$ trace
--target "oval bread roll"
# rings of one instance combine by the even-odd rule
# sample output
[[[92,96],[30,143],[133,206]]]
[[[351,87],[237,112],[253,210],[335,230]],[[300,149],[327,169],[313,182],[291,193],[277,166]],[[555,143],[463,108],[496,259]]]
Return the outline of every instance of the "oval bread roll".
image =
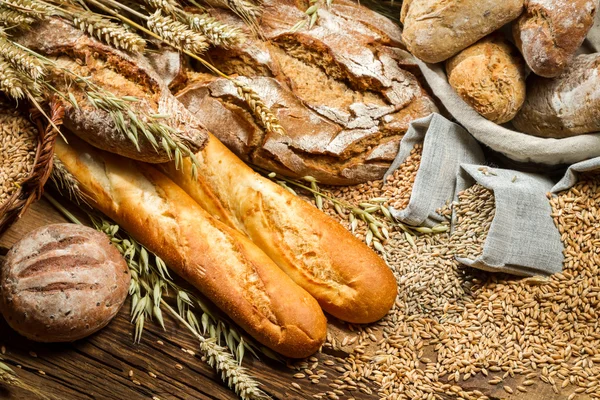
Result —
[[[307,292],[297,285],[262,251],[245,236],[215,219],[205,211],[177,185],[153,167],[95,149],[70,135],[68,145],[60,139],[56,146],[56,154],[68,170],[79,181],[80,185],[93,201],[93,206],[110,217],[129,233],[165,261],[169,267],[204,294],[246,331],[264,345],[288,357],[301,358],[316,352],[326,338],[326,319],[317,302]]]
[[[574,55],[585,39],[594,22],[594,17],[598,7],[598,0],[525,0],[525,13],[514,23],[513,33],[517,46],[521,49],[526,62],[535,74],[545,77],[555,77],[565,70]]]
[[[600,131],[600,53],[585,55],[580,55],[575,58],[570,66],[558,77],[551,79],[531,75],[527,82],[528,96],[522,108],[513,121],[513,125],[520,131],[536,136],[554,138],[561,138]]]
[[[178,171],[173,164],[162,165],[163,170],[181,187],[211,214],[219,216],[220,220],[244,233],[273,260],[298,284],[314,296],[325,311],[342,320],[354,323],[371,323],[384,317],[394,303],[398,291],[394,275],[383,260],[336,221],[268,179],[262,177],[241,161],[216,138],[210,135],[207,147],[197,155],[201,165],[197,180],[193,180],[189,171],[191,164]]]
[[[526,78],[525,65],[517,49],[499,35],[490,35],[446,61],[446,69],[449,83],[465,102],[472,106],[477,112],[490,121],[500,124],[507,122],[513,119],[525,100],[526,88]]]
[[[444,61],[489,34],[516,18],[521,14],[523,7],[523,0],[463,0],[459,1],[437,0],[405,0],[402,5],[401,21],[404,25],[404,30],[402,36],[410,52],[423,61],[433,63]]]
[[[11,248],[0,271],[0,310],[11,327],[25,337],[38,342],[70,342],[86,337],[106,326],[118,312],[126,299],[131,277],[126,263],[117,249],[111,245],[106,235],[91,228],[72,224],[55,224],[39,228],[29,233]]]

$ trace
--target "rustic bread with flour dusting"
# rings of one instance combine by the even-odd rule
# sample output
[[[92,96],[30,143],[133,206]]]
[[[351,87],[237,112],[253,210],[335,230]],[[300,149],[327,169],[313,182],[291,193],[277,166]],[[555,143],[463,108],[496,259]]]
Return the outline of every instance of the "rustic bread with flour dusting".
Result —
[[[523,12],[523,0],[463,0],[459,1],[439,0],[405,0],[402,5],[401,18],[404,28],[402,36],[409,50],[418,58],[429,63],[436,63],[444,61],[516,18]]]
[[[345,185],[358,183],[381,178],[396,155],[400,142],[411,121],[437,111],[437,107],[411,71],[417,70],[413,57],[404,50],[399,27],[384,17],[351,1],[335,1],[331,7],[321,7],[315,26],[291,33],[290,28],[305,17],[303,5],[299,2],[264,0],[261,28],[266,41],[251,38],[241,46],[229,50],[215,49],[209,51],[206,56],[226,74],[242,76],[241,80],[257,92],[276,115],[284,128],[285,134],[266,132],[257,122],[251,111],[229,81],[204,73],[190,73],[190,84],[178,93],[178,98],[225,144],[245,161],[292,177],[313,176],[323,183]],[[243,21],[224,10],[211,10],[221,20],[244,29]]]
[[[203,209],[176,184],[152,166],[123,158],[93,148],[74,137],[69,137],[69,145],[59,139],[56,148],[56,154],[68,170],[78,181],[94,207],[107,215],[141,243],[164,260],[171,269],[203,293],[253,337],[266,346],[288,357],[305,357],[317,351],[324,341],[326,333],[326,319],[317,302],[307,292],[297,285],[261,250],[244,235],[214,218]]]
[[[167,123],[178,131],[174,136],[189,146],[193,151],[201,149],[206,139],[206,130],[174,97],[167,86],[145,58],[118,50],[90,37],[60,18],[54,17],[37,23],[14,38],[19,43],[53,59],[58,67],[87,78],[102,89],[118,97],[135,97],[138,101],[130,103],[131,109],[143,115],[163,114],[170,117],[162,121]],[[109,113],[92,105],[86,93],[77,85],[65,78],[74,76],[63,73],[46,77],[59,91],[72,94],[77,101],[78,107],[65,100],[64,126],[71,130],[84,140],[96,147],[130,158],[152,163],[169,162],[169,157],[161,145],[153,146],[140,131],[137,141],[140,148],[128,137],[117,128]],[[130,121],[126,111],[122,113],[126,125]]]
[[[200,162],[198,178],[194,180],[190,174],[191,163],[185,161],[185,168],[177,170],[173,163],[160,166],[171,178],[212,215],[216,216],[224,223],[244,233],[299,285],[317,299],[323,310],[342,320],[354,323],[371,323],[384,317],[393,305],[397,294],[397,284],[394,276],[384,261],[336,221],[268,179],[254,172],[214,137],[210,137],[207,146],[196,155]]]
[[[590,29],[593,25],[598,6],[598,0],[525,0],[525,13],[514,23],[513,32],[516,44],[521,50],[527,63],[535,74],[545,77],[555,77],[564,71],[585,39]]]
[[[600,132],[600,53],[577,56],[563,73],[555,78],[545,78],[533,75],[527,81],[528,96],[522,108],[513,121],[513,125],[520,131],[536,136],[554,138],[561,138],[595,132]]]

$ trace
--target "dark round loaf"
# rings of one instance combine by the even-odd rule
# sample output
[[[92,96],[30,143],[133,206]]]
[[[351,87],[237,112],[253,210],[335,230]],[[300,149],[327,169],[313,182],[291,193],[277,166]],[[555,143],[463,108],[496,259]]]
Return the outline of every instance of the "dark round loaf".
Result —
[[[112,246],[104,234],[91,228],[70,224],[56,224],[40,228],[27,235],[10,250],[0,271],[0,310],[11,327],[27,338],[41,342],[66,342],[78,340],[91,334],[106,326],[119,310],[126,298],[131,277],[126,263],[117,249]]]

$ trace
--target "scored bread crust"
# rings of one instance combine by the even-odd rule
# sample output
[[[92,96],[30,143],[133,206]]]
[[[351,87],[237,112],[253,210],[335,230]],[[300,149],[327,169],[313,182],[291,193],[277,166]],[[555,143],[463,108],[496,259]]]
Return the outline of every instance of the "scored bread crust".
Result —
[[[396,299],[397,287],[395,277],[384,261],[336,221],[271,181],[254,172],[214,137],[210,136],[206,147],[197,156],[201,164],[197,180],[192,179],[190,173],[191,164],[186,161],[183,169],[177,170],[173,163],[161,165],[161,169],[211,214],[219,217],[221,221],[243,232],[295,281],[317,299],[323,310],[342,320],[354,323],[369,323],[377,321],[387,314]]]
[[[401,18],[404,28],[402,36],[410,52],[423,61],[430,63],[436,63],[444,61],[516,18],[521,14],[523,7],[523,0],[464,0],[460,1],[450,0],[412,0],[402,2]]]
[[[149,115],[155,114],[168,115],[169,117],[160,121],[167,123],[178,131],[176,137],[184,142],[194,151],[201,149],[206,140],[206,130],[174,97],[167,86],[145,58],[118,50],[86,35],[60,18],[53,17],[37,23],[29,29],[23,31],[14,37],[16,42],[53,59],[60,67],[88,78],[94,83],[118,97],[129,96],[136,97],[140,102],[129,103],[134,111],[142,111]],[[63,101],[65,108],[64,126],[95,147],[130,158],[152,163],[169,162],[169,156],[160,145],[156,149],[140,132],[138,139],[139,148],[126,136],[117,129],[109,113],[91,105],[84,92],[74,85],[70,85],[64,76],[71,77],[73,75],[51,72],[46,78],[59,90],[70,93],[77,99],[78,107],[67,101]],[[128,124],[128,118],[125,111],[125,120]]]
[[[594,22],[594,18],[598,7],[598,0],[525,0],[525,11],[513,26],[513,36],[527,63],[535,74],[545,77],[555,77],[564,71],[585,39]]]
[[[212,217],[170,179],[149,165],[140,163],[96,150],[75,138],[69,137],[69,146],[62,139],[57,143],[56,154],[78,181],[83,189],[93,200],[93,206],[107,215],[153,252],[162,258],[171,269],[203,293],[260,343],[288,357],[301,358],[316,352],[326,339],[326,319],[317,302],[277,267],[271,259],[244,235]]]
[[[116,248],[111,244],[106,235],[91,228],[72,224],[54,224],[41,227],[29,233],[12,247],[0,269],[0,311],[10,326],[25,337],[40,342],[70,342],[86,337],[106,326],[118,312],[126,299],[131,277],[126,262]]]
[[[291,33],[290,28],[305,17],[304,9],[297,1],[264,1],[261,28],[265,41],[251,36],[243,45],[226,50],[212,49],[206,54],[212,63],[227,74],[242,76],[241,80],[255,90],[276,115],[285,131],[282,135],[266,132],[230,82],[207,74],[191,73],[189,86],[181,89],[178,98],[204,123],[210,131],[245,161],[293,177],[314,176],[323,184],[350,185],[381,178],[395,157],[401,140],[411,122],[438,110],[413,73],[418,69],[412,56],[404,50],[398,26],[374,12],[351,1],[341,0],[319,10],[319,19],[314,27]],[[209,10],[216,18],[241,29],[246,29],[242,20],[224,10]]]
[[[513,119],[525,100],[526,90],[525,82],[526,78],[525,64],[517,49],[500,35],[492,34],[454,56],[446,61],[446,69],[449,83],[458,94],[481,115],[491,121],[500,124],[505,123]]]

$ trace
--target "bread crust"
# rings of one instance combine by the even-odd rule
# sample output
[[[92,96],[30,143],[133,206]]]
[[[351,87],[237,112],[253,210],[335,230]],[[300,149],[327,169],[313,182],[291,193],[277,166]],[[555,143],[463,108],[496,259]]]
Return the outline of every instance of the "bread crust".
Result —
[[[533,75],[528,78],[527,85],[528,96],[522,108],[512,122],[518,130],[536,136],[554,138],[561,138],[600,131],[600,53],[576,56],[567,69],[558,77],[551,79]]]
[[[117,249],[111,245],[106,235],[91,228],[70,224],[55,224],[39,228],[26,235],[10,250],[0,271],[0,310],[10,326],[25,337],[40,342],[70,342],[86,337],[106,326],[118,312],[126,299],[131,277],[126,263]]]
[[[15,37],[15,41],[31,49],[50,57],[54,57],[59,66],[87,77],[96,84],[119,97],[130,96],[138,98],[140,102],[131,104],[133,109],[147,113],[168,115],[171,117],[164,121],[179,131],[177,138],[183,141],[195,151],[201,149],[206,140],[206,130],[199,121],[195,120],[170,92],[168,87],[153,69],[145,58],[129,54],[106,45],[86,35],[60,18],[54,17],[38,23]],[[64,102],[65,109],[64,126],[76,133],[79,137],[98,148],[130,158],[152,163],[169,162],[169,156],[160,146],[156,148],[140,134],[138,139],[139,150],[131,140],[117,129],[109,113],[92,106],[81,89],[67,83],[62,74],[47,77],[59,90],[72,93],[77,100],[79,108],[68,102]]]
[[[326,330],[326,319],[316,301],[279,269],[269,257],[242,234],[214,218],[205,211],[177,185],[153,167],[96,150],[74,138],[69,138],[70,146],[61,141],[57,143],[56,154],[78,181],[86,193],[95,200],[92,205],[114,220],[134,237],[164,260],[170,268],[203,293],[253,337],[266,346],[288,357],[301,358],[316,352],[325,340]]]
[[[412,54],[424,61],[430,63],[438,63],[446,60],[519,16],[523,9],[523,0],[508,0],[504,1],[492,0],[412,0],[403,2],[401,14],[401,21],[404,25],[402,36],[407,47]]]
[[[371,323],[384,317],[395,302],[397,291],[397,284],[394,276],[384,261],[337,222],[269,180],[260,176],[240,160],[215,138],[210,136],[207,146],[197,156],[201,164],[198,180],[193,180],[189,174],[190,164],[178,171],[173,164],[160,165],[162,169],[181,187],[211,214],[218,216],[220,220],[243,232],[295,281],[317,299],[323,310],[340,319],[354,323]]]
[[[517,49],[500,35],[490,35],[446,61],[446,69],[449,83],[459,95],[481,115],[491,121],[500,124],[505,123],[513,119],[525,101],[526,89],[526,75],[525,64]]]
[[[398,26],[374,12],[351,1],[341,0],[319,10],[319,20],[313,28],[290,33],[290,28],[305,16],[302,4],[291,0],[279,1],[264,1],[261,27],[267,42],[251,37],[241,46],[225,51],[219,49],[211,50],[207,55],[218,68],[232,75],[243,75],[241,79],[256,91],[275,113],[285,130],[285,135],[274,135],[263,130],[229,81],[204,74],[191,74],[189,86],[179,92],[178,97],[211,131],[243,160],[291,177],[313,176],[324,184],[349,185],[381,178],[395,157],[401,140],[411,121],[437,111],[437,107],[411,71],[418,69],[412,56],[404,50]],[[214,16],[244,30],[244,21],[221,10],[210,10]]]
[[[525,0],[525,11],[513,26],[513,33],[515,42],[521,51],[528,65],[535,74],[545,77],[556,77],[564,71],[585,39],[590,29],[593,25],[598,6],[598,0]]]

